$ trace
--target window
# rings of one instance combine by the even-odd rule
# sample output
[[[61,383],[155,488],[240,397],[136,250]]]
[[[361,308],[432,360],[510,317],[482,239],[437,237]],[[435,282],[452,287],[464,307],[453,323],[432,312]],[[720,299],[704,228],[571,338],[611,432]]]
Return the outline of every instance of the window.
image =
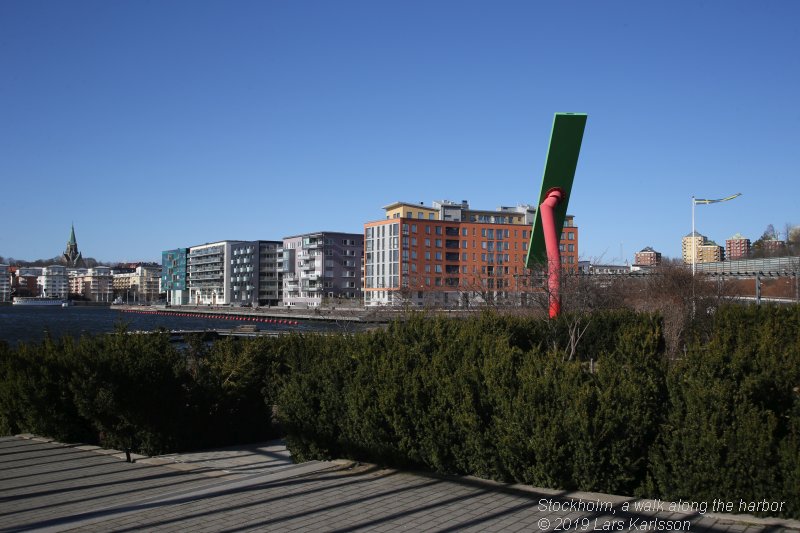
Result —
[[[438,235],[442,235],[442,227],[440,226],[436,226],[435,231],[437,236]]]
[[[570,252],[574,252],[574,244],[568,244],[568,251]]]
[[[436,247],[442,247],[442,239],[436,239]]]
[[[442,252],[437,251],[435,254],[435,257],[437,261],[441,261],[442,259]]]
[[[574,240],[574,232],[568,232],[567,234],[568,240]]]

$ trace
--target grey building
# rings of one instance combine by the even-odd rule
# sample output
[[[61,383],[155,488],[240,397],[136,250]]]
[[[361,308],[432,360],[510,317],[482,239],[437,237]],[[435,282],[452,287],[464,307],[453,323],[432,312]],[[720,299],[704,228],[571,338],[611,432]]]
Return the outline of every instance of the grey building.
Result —
[[[258,240],[259,254],[258,301],[258,305],[279,305],[282,301],[283,242],[281,241],[272,241]]]
[[[324,232],[324,231],[287,237],[283,238],[283,302],[285,306],[315,307],[321,305],[324,300],[349,299],[361,300],[362,293],[363,233]]]
[[[189,290],[189,303],[197,305],[225,305],[231,303],[231,280],[233,261],[232,247],[240,245],[242,241],[219,241],[190,247],[187,257],[187,278]]]

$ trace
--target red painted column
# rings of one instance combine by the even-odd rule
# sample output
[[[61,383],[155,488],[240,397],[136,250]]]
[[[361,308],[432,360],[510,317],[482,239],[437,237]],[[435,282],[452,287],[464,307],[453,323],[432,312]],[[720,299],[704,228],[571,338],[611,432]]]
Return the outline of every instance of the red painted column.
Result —
[[[555,226],[554,209],[563,200],[563,191],[559,188],[553,188],[546,193],[545,198],[540,207],[540,212],[545,241],[548,267],[549,313],[550,318],[556,318],[560,312],[561,301],[560,296],[560,282],[561,262],[559,246],[560,239]]]

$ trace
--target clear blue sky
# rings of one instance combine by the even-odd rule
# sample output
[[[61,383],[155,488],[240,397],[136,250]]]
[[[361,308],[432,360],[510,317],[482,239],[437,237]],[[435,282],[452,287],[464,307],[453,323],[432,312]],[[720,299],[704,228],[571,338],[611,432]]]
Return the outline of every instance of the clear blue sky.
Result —
[[[381,207],[394,201],[468,200],[478,209],[536,201],[554,112],[585,112],[589,117],[569,208],[581,230],[581,258],[620,261],[649,244],[669,257],[680,255],[680,238],[691,230],[691,196],[717,198],[741,191],[743,196],[729,203],[697,207],[697,230],[720,242],[739,231],[755,241],[770,222],[781,231],[785,223],[800,224],[800,1],[709,1],[655,2],[413,1],[58,1],[5,0],[0,3],[0,204],[3,220],[0,255],[20,259],[50,258],[63,252],[73,221],[82,253],[100,260],[160,260],[160,251],[223,239],[273,239],[314,230],[363,231],[363,222],[383,218]]]

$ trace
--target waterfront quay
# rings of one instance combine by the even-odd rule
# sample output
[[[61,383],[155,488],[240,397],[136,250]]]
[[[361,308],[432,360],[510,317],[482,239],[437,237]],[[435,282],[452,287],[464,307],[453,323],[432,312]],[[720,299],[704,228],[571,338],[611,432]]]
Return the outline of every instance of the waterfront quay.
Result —
[[[320,308],[296,309],[281,307],[249,307],[215,306],[211,305],[201,306],[184,305],[178,306],[150,305],[113,305],[112,309],[123,312],[134,313],[151,313],[178,316],[191,316],[237,320],[272,323],[293,325],[300,321],[317,321],[367,323],[385,323],[397,318],[397,313],[385,310],[376,311],[360,307],[350,308]]]

